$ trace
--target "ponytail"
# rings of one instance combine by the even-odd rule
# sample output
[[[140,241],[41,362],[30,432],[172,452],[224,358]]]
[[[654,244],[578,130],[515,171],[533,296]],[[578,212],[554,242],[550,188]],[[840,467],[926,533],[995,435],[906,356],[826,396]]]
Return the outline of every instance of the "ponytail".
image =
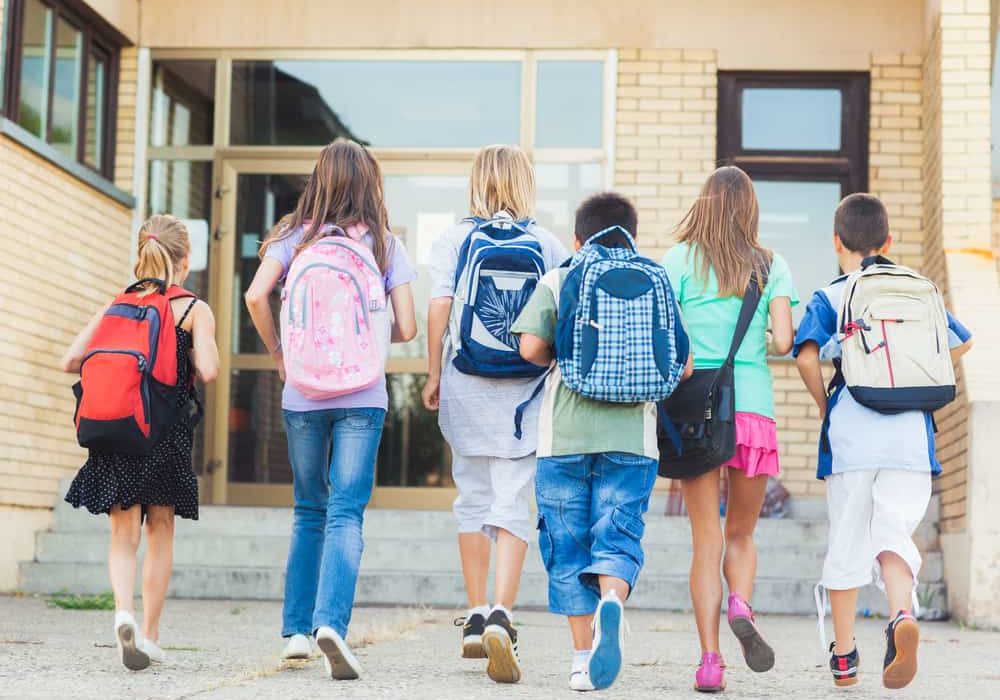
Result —
[[[183,223],[178,219],[169,215],[154,215],[143,224],[139,231],[137,258],[134,273],[136,279],[154,279],[163,280],[168,287],[178,282],[177,274],[181,265],[190,252],[189,234]],[[156,288],[152,285],[144,285],[144,294],[150,293]]]

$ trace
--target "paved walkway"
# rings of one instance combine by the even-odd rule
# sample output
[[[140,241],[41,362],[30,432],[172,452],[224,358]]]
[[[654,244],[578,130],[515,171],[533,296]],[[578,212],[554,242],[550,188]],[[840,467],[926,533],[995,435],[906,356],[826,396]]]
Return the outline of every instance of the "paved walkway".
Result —
[[[320,660],[282,666],[278,664],[280,605],[272,602],[169,601],[162,639],[170,655],[168,665],[130,674],[118,665],[111,629],[111,612],[57,610],[38,598],[0,597],[0,699],[140,700],[238,700],[290,698],[403,698],[410,700],[449,698],[579,698],[567,688],[568,633],[562,620],[546,613],[528,612],[518,615],[525,679],[518,686],[498,686],[485,678],[484,662],[458,659],[457,630],[451,625],[453,611],[366,608],[356,611],[351,640],[366,671],[360,682],[325,681]],[[831,687],[825,657],[819,652],[814,619],[771,615],[761,622],[776,648],[778,660],[773,672],[757,676],[743,667],[734,639],[725,635],[723,652],[731,660],[726,698],[924,698],[1000,698],[1000,674],[994,662],[1000,653],[1000,633],[963,629],[948,623],[924,624],[921,659],[925,666],[912,686],[892,694],[878,684],[883,646],[880,620],[863,620],[857,633],[862,654],[862,685],[846,694]],[[632,610],[625,669],[617,684],[602,696],[617,698],[695,698],[691,686],[698,645],[690,616]]]

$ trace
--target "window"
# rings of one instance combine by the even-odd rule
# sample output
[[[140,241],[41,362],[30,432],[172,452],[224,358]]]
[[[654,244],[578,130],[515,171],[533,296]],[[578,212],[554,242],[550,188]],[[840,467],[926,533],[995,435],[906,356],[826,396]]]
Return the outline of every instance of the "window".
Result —
[[[760,207],[760,236],[762,243],[782,254],[791,266],[801,296],[823,286],[839,272],[830,241],[834,211],[840,199],[850,193],[868,189],[868,141],[869,77],[867,73],[781,73],[719,72],[719,86],[717,154],[720,163],[734,164],[745,170],[754,181]],[[804,303],[796,311],[796,321],[804,311]]]
[[[10,29],[4,61],[4,115],[32,135],[49,144],[58,152],[75,161],[81,162],[109,179],[113,170],[113,113],[115,104],[117,61],[117,44],[96,30],[98,20],[80,13],[88,11],[83,5],[62,0],[13,0],[8,16]]]

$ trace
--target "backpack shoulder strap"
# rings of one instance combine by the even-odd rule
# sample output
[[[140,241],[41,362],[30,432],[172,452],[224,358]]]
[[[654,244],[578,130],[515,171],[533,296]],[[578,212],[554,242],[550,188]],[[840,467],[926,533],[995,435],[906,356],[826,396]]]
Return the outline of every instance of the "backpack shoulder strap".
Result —
[[[756,272],[752,273],[743,297],[737,324],[726,361],[723,366],[732,365],[752,322],[762,295],[762,289],[767,286],[768,270],[765,266],[763,278],[758,284]]]
[[[175,323],[176,327],[180,327],[186,319],[189,314],[192,310],[195,305],[198,301],[198,299],[192,295],[191,301],[185,309],[179,320]]]

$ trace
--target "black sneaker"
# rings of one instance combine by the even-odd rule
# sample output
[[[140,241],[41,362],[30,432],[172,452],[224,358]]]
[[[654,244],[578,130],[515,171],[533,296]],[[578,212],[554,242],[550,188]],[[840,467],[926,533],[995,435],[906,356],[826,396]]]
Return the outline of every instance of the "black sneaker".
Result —
[[[500,610],[494,610],[487,619],[485,630],[482,636],[483,646],[488,659],[487,674],[494,681],[500,683],[517,683],[521,678],[522,673],[517,653],[517,633],[506,613]]]
[[[858,681],[857,672],[860,659],[856,646],[852,651],[845,655],[838,655],[834,653],[836,642],[831,642],[830,647],[831,656],[830,663],[830,668],[833,675],[835,685],[839,687],[851,686],[857,684]]]
[[[917,669],[917,650],[919,642],[919,626],[914,616],[907,610],[901,610],[889,624],[886,630],[887,646],[883,674],[883,685],[890,689],[900,689],[908,685],[916,675]]]
[[[487,658],[483,645],[482,637],[486,623],[485,617],[479,613],[474,613],[467,617],[459,617],[454,620],[454,625],[462,628],[462,657],[476,659]]]

